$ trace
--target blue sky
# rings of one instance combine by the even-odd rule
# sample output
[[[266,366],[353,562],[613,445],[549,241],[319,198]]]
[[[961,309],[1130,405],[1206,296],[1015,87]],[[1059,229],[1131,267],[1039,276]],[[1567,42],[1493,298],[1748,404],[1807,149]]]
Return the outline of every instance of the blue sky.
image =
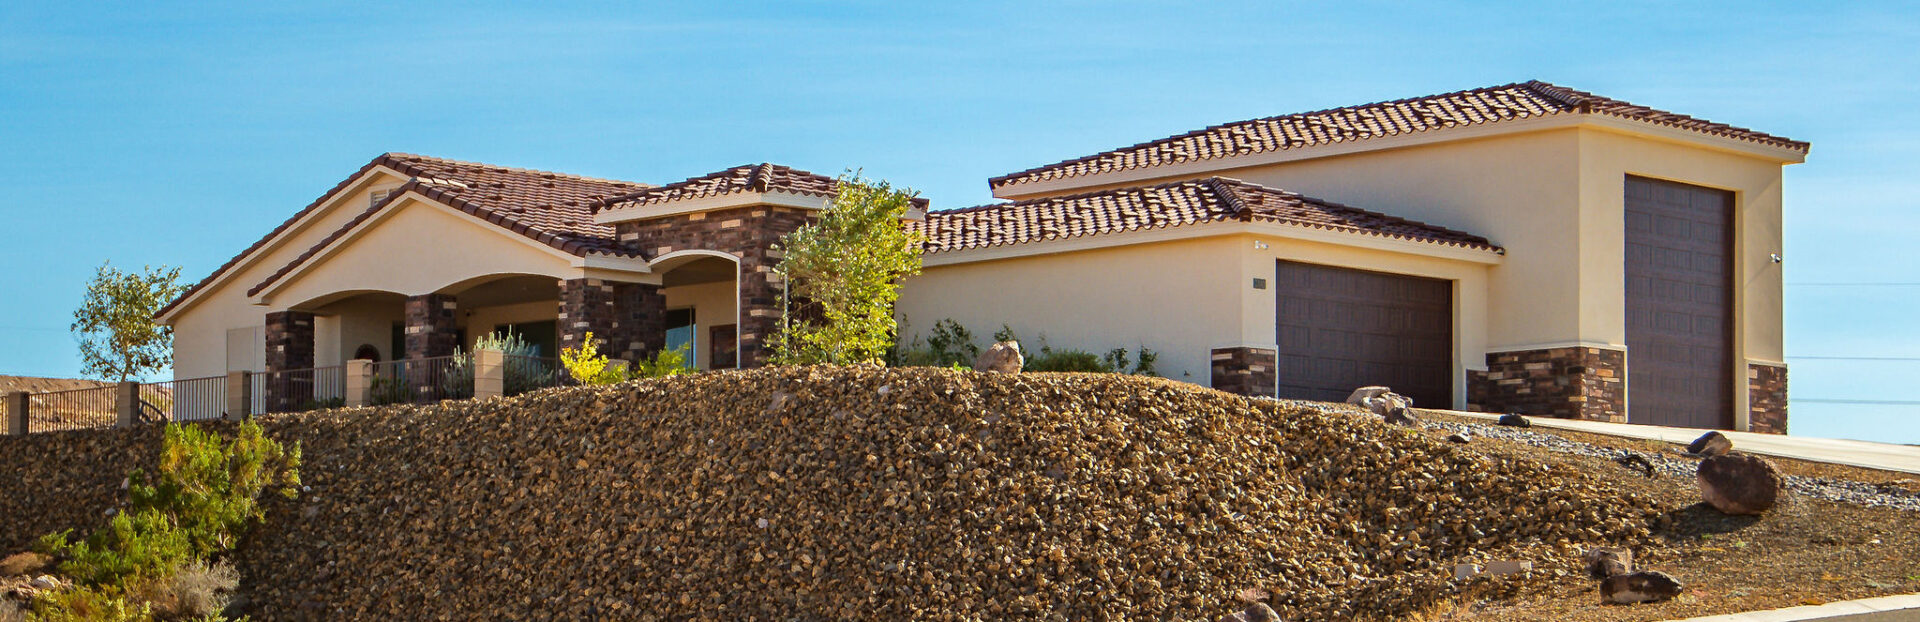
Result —
[[[743,163],[773,161],[829,174],[850,167],[921,190],[938,208],[988,202],[987,177],[1221,122],[1538,78],[1644,104],[1813,142],[1811,158],[1786,170],[1787,335],[1795,433],[1920,443],[1920,360],[1866,361],[1799,357],[1919,357],[1920,254],[1912,250],[1920,219],[1911,208],[1920,190],[1920,7],[1901,3],[1782,3],[1715,6],[1666,3],[1524,3],[1525,9],[1474,3],[793,3],[660,6],[578,3],[390,3],[361,6],[309,3],[100,4],[14,0],[0,4],[0,290],[0,374],[72,376],[80,366],[67,326],[90,272],[102,262],[179,265],[196,281],[376,154],[399,151],[660,183]],[[1810,400],[1874,400],[1913,404],[1842,404]]]

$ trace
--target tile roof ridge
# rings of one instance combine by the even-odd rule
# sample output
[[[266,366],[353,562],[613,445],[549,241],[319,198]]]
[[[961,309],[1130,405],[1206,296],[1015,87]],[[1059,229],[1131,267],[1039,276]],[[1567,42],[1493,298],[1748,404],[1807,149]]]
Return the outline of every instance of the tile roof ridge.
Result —
[[[1560,103],[1565,106],[1571,111],[1582,113],[1591,113],[1596,99],[1600,99],[1593,94],[1535,79],[1520,84],[1520,85],[1544,97]]]
[[[642,190],[653,186],[644,182],[588,176],[547,170],[508,166],[403,152],[386,152],[375,158],[376,161],[414,176],[420,170],[407,160],[414,159],[450,165],[477,167],[510,172],[570,179],[574,180],[615,185],[633,185]]]
[[[1232,209],[1234,217],[1239,220],[1248,220],[1252,214],[1252,210],[1234,186],[1245,184],[1239,180],[1218,176],[1211,176],[1202,180],[1216,195]]]
[[[1271,122],[1298,117],[1305,117],[1427,100],[1444,98],[1479,92],[1489,92],[1524,87],[1529,83],[1518,82],[1498,85],[1464,89],[1443,93],[1402,98],[1261,117],[1210,125],[1199,129],[1105,150],[1094,154],[1060,161],[994,177],[989,179],[989,187],[998,187],[1001,182],[1066,165],[1096,160],[1116,153],[1145,148],[1177,140],[1201,136],[1217,130],[1262,122]]]
[[[1087,191],[1064,195],[1039,197],[964,207],[927,211],[928,216],[976,212],[1034,205],[1052,202],[1060,202],[1107,195],[1113,195],[1130,191],[1144,191],[1194,185],[1212,178],[1204,178],[1199,180],[1191,179],[1173,180],[1154,184],[1125,186]]]

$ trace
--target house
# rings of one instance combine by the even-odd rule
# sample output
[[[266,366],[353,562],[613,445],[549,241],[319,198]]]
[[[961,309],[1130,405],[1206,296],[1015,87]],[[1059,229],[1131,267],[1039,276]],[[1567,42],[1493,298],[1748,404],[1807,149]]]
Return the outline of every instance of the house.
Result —
[[[915,331],[942,319],[1085,350],[1143,346],[1159,352],[1161,374],[1248,395],[1337,399],[1357,385],[1387,383],[1422,405],[1659,424],[1785,432],[1786,373],[1781,350],[1781,166],[1805,160],[1804,142],[1639,106],[1539,81],[1229,123],[991,179],[998,205],[917,213],[909,224],[926,235],[925,273],[906,282],[898,310]],[[774,241],[827,204],[833,179],[776,165],[744,166],[661,186],[389,153],[373,160],[182,296],[159,315],[176,329],[177,376],[334,365],[354,356],[432,358],[492,331],[513,330],[554,348],[577,344],[589,330],[622,357],[688,344],[700,369],[761,365],[780,310]]]

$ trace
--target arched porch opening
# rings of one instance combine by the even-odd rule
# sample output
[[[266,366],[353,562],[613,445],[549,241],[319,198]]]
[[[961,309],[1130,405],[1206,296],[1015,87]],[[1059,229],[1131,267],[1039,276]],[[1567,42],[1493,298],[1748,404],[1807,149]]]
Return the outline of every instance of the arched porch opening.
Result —
[[[667,350],[684,349],[689,367],[699,370],[734,369],[740,366],[739,347],[739,263],[732,255],[715,251],[682,251],[657,258],[652,265],[661,276],[664,305],[661,328],[664,333],[663,348]]]

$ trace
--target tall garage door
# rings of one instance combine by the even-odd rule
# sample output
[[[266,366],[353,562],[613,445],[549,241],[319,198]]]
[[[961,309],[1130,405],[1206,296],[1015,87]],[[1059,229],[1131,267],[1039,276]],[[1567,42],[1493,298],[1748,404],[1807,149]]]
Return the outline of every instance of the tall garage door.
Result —
[[[1732,195],[1727,192],[1665,181],[1628,177],[1625,184],[1627,394],[1629,421],[1634,423],[1707,428],[1732,427],[1731,284],[1731,243]]]
[[[1417,407],[1452,408],[1452,287],[1450,281],[1282,261],[1276,271],[1279,397],[1333,401],[1344,400],[1354,388],[1383,384],[1413,399]]]

